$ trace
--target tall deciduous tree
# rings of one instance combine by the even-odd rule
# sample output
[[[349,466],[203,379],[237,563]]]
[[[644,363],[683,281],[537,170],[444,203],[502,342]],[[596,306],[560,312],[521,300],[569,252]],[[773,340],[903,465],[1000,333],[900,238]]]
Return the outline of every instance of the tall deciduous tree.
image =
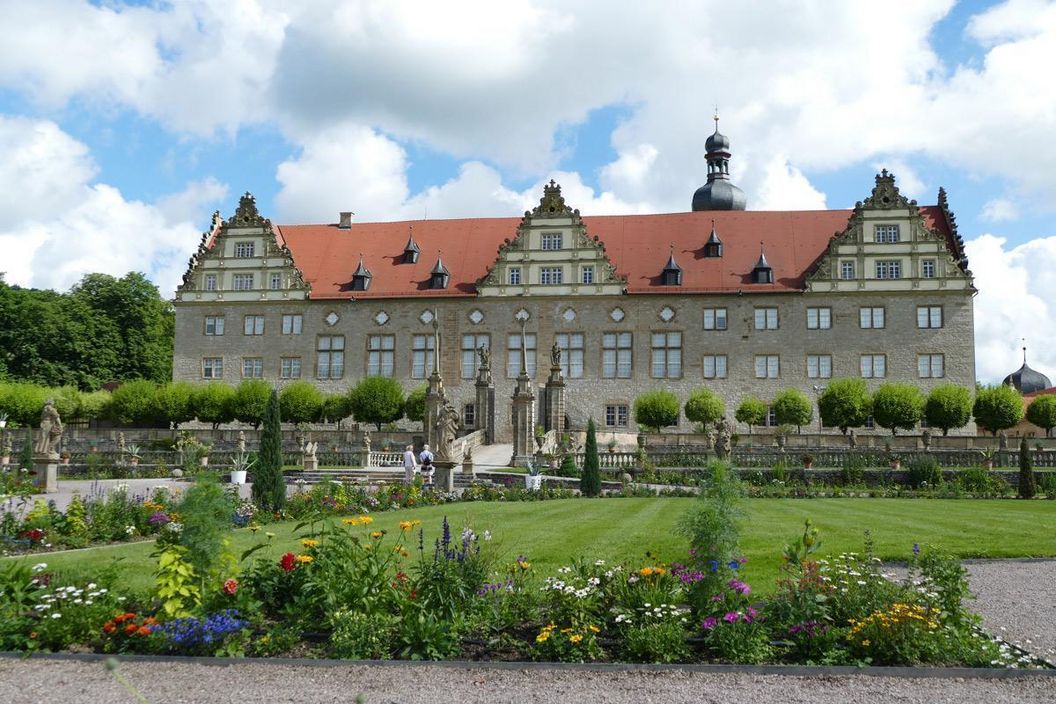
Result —
[[[900,429],[912,430],[920,420],[923,411],[924,401],[923,395],[915,385],[904,383],[890,383],[880,386],[873,396],[873,418],[878,426],[891,430],[893,435]]]
[[[163,384],[157,388],[157,405],[161,418],[176,427],[180,424],[195,419],[194,399],[195,388],[191,383],[181,381]]]
[[[947,435],[950,429],[963,427],[968,423],[971,417],[972,403],[971,395],[968,389],[954,384],[943,384],[932,389],[927,398],[924,411],[924,416],[930,426],[942,429],[943,435]]]
[[[1027,408],[1026,417],[1029,422],[1045,430],[1047,436],[1051,435],[1052,428],[1056,426],[1056,394],[1048,394],[1036,397]]]
[[[425,413],[425,403],[427,387],[423,385],[412,391],[407,397],[404,407],[405,416],[409,420],[415,422],[423,422]]]
[[[973,407],[973,414],[978,425],[995,435],[999,431],[1013,427],[1022,419],[1024,414],[1022,397],[1014,387],[1002,384],[995,386],[984,386],[977,389],[975,401]]]
[[[192,405],[195,416],[200,422],[210,423],[214,430],[221,424],[230,422],[234,420],[233,407],[235,392],[234,388],[222,382],[213,381],[196,387],[192,401]]]
[[[383,424],[395,422],[404,416],[404,394],[399,382],[389,377],[372,376],[362,379],[349,393],[350,408],[357,422],[374,423],[379,431]]]
[[[262,510],[272,512],[279,511],[284,507],[286,498],[286,486],[283,474],[283,462],[281,432],[281,417],[278,393],[272,389],[267,400],[257,461],[253,468],[253,482],[251,492],[254,503]]]
[[[583,496],[595,497],[601,493],[600,460],[598,453],[595,424],[592,417],[588,421],[586,438],[584,464],[580,484],[580,489]]]
[[[872,400],[864,380],[855,378],[832,380],[818,398],[819,413],[824,424],[830,427],[838,427],[845,435],[849,429],[863,426],[872,412]]]

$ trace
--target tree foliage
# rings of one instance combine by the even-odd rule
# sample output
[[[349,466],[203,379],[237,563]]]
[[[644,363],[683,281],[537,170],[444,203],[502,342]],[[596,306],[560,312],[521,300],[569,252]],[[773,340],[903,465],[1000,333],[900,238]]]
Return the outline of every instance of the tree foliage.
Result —
[[[966,388],[952,384],[943,384],[933,388],[929,394],[925,403],[924,416],[930,426],[942,429],[944,435],[948,435],[949,430],[965,426],[971,418],[972,402],[970,391]]]
[[[427,387],[423,385],[412,391],[407,397],[404,407],[404,412],[407,419],[414,422],[423,422],[425,414],[425,400],[427,392]]]
[[[1027,437],[1023,437],[1020,442],[1019,453],[1019,466],[1020,470],[1018,480],[1018,497],[1025,499],[1030,499],[1035,497],[1037,489]]]
[[[1026,417],[1029,422],[1045,430],[1047,435],[1050,434],[1051,429],[1056,426],[1056,394],[1047,394],[1036,397],[1027,408]]]
[[[995,386],[984,386],[977,389],[976,396],[973,407],[973,415],[978,425],[995,435],[999,431],[1013,427],[1022,420],[1024,411],[1022,397],[1014,387],[1002,384]]]
[[[156,394],[156,404],[160,419],[169,423],[176,427],[195,418],[194,397],[196,388],[188,382],[179,382],[170,382],[157,387]]]
[[[747,424],[750,432],[753,426],[760,425],[764,423],[766,419],[768,410],[766,403],[759,399],[752,397],[748,397],[743,400],[736,410],[735,415],[735,419],[739,422]]]
[[[830,427],[838,427],[845,435],[849,428],[862,427],[867,421],[872,412],[872,400],[864,380],[856,378],[832,380],[818,398],[819,413],[824,424]]]
[[[324,395],[315,385],[307,381],[299,380],[291,383],[284,387],[279,394],[280,409],[282,418],[287,422],[294,423],[308,423],[318,420],[323,409]]]
[[[812,403],[805,393],[795,388],[788,388],[779,393],[774,399],[773,406],[776,422],[781,425],[794,425],[801,430],[802,426],[807,425],[811,422],[813,415]]]
[[[725,417],[725,406],[721,398],[710,389],[702,388],[693,392],[684,407],[686,419],[707,426],[720,420]]]
[[[374,423],[379,431],[383,424],[397,421],[404,416],[404,394],[399,382],[389,377],[371,376],[363,379],[349,391],[349,405],[356,422]]]
[[[199,421],[212,424],[214,430],[221,424],[230,422],[234,419],[233,412],[234,388],[222,382],[209,382],[196,388],[192,398],[192,404],[194,415]]]
[[[325,396],[321,410],[321,418],[329,422],[338,422],[346,418],[352,414],[350,407],[349,398],[348,394],[330,394]]]
[[[680,405],[677,397],[673,392],[660,390],[643,393],[634,401],[634,411],[636,424],[659,433],[661,428],[678,424]]]
[[[881,385],[873,395],[873,408],[872,413],[875,423],[881,427],[891,430],[893,435],[900,429],[912,430],[919,421],[922,415],[924,404],[924,399],[920,390],[914,385],[906,383],[889,383]]]
[[[600,463],[597,446],[596,427],[592,417],[588,421],[585,446],[585,453],[583,469],[580,481],[580,490],[583,496],[592,497],[600,496],[601,490]]]
[[[235,389],[231,402],[231,413],[236,420],[250,424],[256,429],[260,427],[265,415],[269,398],[272,391],[271,385],[263,379],[244,379]]]
[[[158,405],[158,388],[155,382],[143,379],[126,382],[113,391],[109,406],[110,417],[114,420],[123,423],[149,426],[155,424],[161,417],[161,412]]]
[[[257,462],[253,469],[253,481],[251,493],[254,502],[262,511],[275,512],[279,511],[284,507],[286,498],[286,486],[283,474],[283,461],[281,431],[281,413],[278,393],[271,389],[266,403]]]

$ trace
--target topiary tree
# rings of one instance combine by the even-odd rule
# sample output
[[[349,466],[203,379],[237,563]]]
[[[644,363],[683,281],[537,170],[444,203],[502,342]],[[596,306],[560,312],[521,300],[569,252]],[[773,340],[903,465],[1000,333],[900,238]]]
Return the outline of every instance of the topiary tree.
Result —
[[[244,379],[235,389],[234,395],[231,401],[231,412],[235,419],[252,425],[255,429],[259,428],[264,419],[269,398],[273,390],[268,382],[262,379]]]
[[[218,428],[220,424],[228,423],[234,420],[233,407],[235,392],[234,388],[222,382],[210,382],[196,387],[192,399],[192,408],[196,418],[202,422],[211,423],[214,430]]]
[[[725,407],[721,398],[709,389],[703,388],[693,392],[684,407],[686,419],[706,427],[725,417]]]
[[[407,419],[413,422],[423,422],[425,414],[425,400],[427,392],[427,386],[423,385],[415,389],[408,395],[404,405],[404,413]]]
[[[1056,426],[1056,394],[1047,394],[1035,398],[1028,407],[1026,413],[1027,420],[1033,424],[1045,430],[1047,437],[1051,435],[1052,428]]]
[[[347,417],[351,414],[349,399],[348,394],[329,394],[324,397],[323,404],[321,410],[321,417],[327,421],[336,423]]]
[[[253,480],[251,493],[254,503],[262,510],[273,512],[279,511],[284,507],[286,498],[286,486],[283,474],[283,462],[281,432],[281,414],[278,393],[272,389],[266,404],[257,461],[253,468]]]
[[[1012,386],[1002,384],[995,386],[982,386],[977,389],[975,401],[973,405],[973,415],[978,425],[996,435],[998,431],[1013,427],[1022,420],[1024,411],[1022,398],[1018,391]]]
[[[779,425],[797,425],[797,432],[801,432],[802,426],[810,423],[813,416],[813,409],[811,401],[804,392],[794,388],[789,388],[779,393],[774,399],[773,406],[776,420]]]
[[[1027,438],[1023,437],[1021,440],[1019,450],[1019,466],[1020,468],[1018,486],[1018,494],[1020,498],[1027,499],[1034,498],[1037,490]]]
[[[307,423],[317,421],[323,409],[324,397],[321,391],[311,382],[300,380],[292,382],[284,387],[279,394],[280,412],[282,417],[286,422],[295,423]]]
[[[115,421],[140,425],[152,425],[161,419],[161,411],[158,404],[158,386],[155,382],[146,380],[136,380],[123,383],[112,392],[109,408],[110,417]]]
[[[642,427],[659,432],[662,427],[676,425],[679,418],[680,406],[677,396],[671,391],[657,390],[642,394],[634,402],[635,421]]]
[[[156,395],[156,402],[160,419],[165,420],[178,429],[179,424],[195,419],[194,401],[195,387],[187,382],[171,382],[158,387]]]
[[[600,461],[597,448],[596,429],[593,418],[589,418],[586,437],[584,464],[580,484],[580,490],[583,496],[592,497],[600,495],[601,490]]]
[[[108,414],[108,408],[111,396],[110,392],[103,390],[83,394],[81,398],[81,414],[83,419],[89,421],[98,419],[104,417]]]
[[[735,415],[736,421],[749,425],[749,433],[751,433],[753,426],[765,424],[768,411],[767,404],[761,400],[753,397],[748,397],[743,400],[736,410]]]
[[[830,427],[838,427],[845,435],[849,429],[864,426],[872,412],[872,400],[864,380],[856,378],[832,380],[818,398],[819,414],[824,424]]]
[[[971,395],[968,389],[954,384],[942,384],[932,389],[927,398],[924,409],[924,416],[930,426],[942,429],[944,435],[948,435],[950,428],[959,428],[967,425],[971,417],[972,403]]]
[[[876,424],[891,431],[894,436],[898,429],[912,430],[919,421],[923,412],[924,400],[922,393],[916,386],[906,383],[888,383],[880,386],[872,397],[873,405],[872,414]]]
[[[379,432],[383,424],[395,422],[404,416],[404,394],[401,386],[393,377],[371,376],[363,379],[349,391],[349,406],[356,421],[374,424]]]
[[[575,457],[572,453],[569,453],[564,455],[558,471],[558,476],[565,477],[575,477],[580,476],[579,470],[576,466]]]

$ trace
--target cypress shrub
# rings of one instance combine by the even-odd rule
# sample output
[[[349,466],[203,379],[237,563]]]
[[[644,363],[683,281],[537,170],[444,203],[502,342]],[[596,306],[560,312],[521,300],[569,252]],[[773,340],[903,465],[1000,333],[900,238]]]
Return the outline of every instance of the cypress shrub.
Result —
[[[592,417],[588,422],[586,440],[584,465],[580,485],[581,492],[584,496],[593,497],[600,495],[601,489],[600,464],[597,446],[596,428]]]
[[[286,488],[283,472],[283,459],[281,443],[281,423],[278,393],[273,389],[270,394],[265,411],[259,451],[252,484],[252,497],[255,504],[262,510],[273,512],[279,511],[284,507],[286,498]]]
[[[1018,487],[1018,494],[1020,498],[1027,499],[1034,498],[1037,490],[1027,438],[1023,437],[1020,442],[1019,455],[1019,467],[1020,467]]]

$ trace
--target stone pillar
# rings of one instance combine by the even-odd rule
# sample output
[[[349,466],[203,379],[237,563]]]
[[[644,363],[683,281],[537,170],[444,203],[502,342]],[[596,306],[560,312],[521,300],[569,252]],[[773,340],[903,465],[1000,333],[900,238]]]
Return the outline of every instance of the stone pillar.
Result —
[[[53,452],[45,454],[35,453],[33,459],[33,469],[35,473],[33,484],[36,489],[41,493],[58,493],[57,476],[57,471],[59,454]]]
[[[531,381],[527,372],[524,324],[522,320],[522,332],[521,369],[516,381],[514,393],[512,397],[513,413],[513,454],[511,458],[511,466],[525,467],[533,460],[534,416],[533,418],[534,398]]]
[[[495,426],[495,390],[490,365],[490,356],[486,352],[486,348],[482,348],[480,355],[481,360],[475,384],[476,390],[475,403],[476,419],[476,426],[484,431],[484,444],[494,444]]]
[[[425,409],[423,418],[424,444],[430,445],[434,450],[437,443],[436,434],[437,421],[439,416],[439,411],[443,407],[445,400],[442,377],[440,371],[441,344],[440,340],[438,319],[434,313],[433,325],[434,333],[434,368],[428,380],[428,386],[425,401]]]
[[[433,464],[434,468],[434,486],[436,490],[448,493],[454,492],[454,470],[456,463],[450,460],[442,460],[436,459]]]
[[[560,364],[560,351],[555,342],[551,355],[552,361],[549,378],[546,383],[545,392],[545,429],[557,431],[558,441],[565,430],[564,424],[565,414],[565,385]]]

